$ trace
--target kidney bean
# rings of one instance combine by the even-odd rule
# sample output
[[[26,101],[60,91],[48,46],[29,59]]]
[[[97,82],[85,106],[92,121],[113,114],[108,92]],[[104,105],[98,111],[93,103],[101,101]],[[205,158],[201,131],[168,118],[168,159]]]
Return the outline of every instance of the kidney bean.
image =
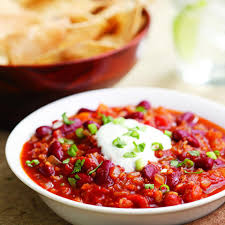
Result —
[[[131,119],[142,120],[144,119],[144,115],[143,112],[136,112],[128,114],[125,118],[127,119]]]
[[[165,194],[164,199],[163,201],[166,206],[171,206],[181,204],[182,202],[181,198],[179,197],[177,192],[169,192]]]
[[[113,163],[109,160],[105,160],[103,163],[96,172],[95,180],[97,184],[104,186],[108,186],[106,187],[113,185],[113,183],[114,183],[112,179],[109,175],[110,168],[113,167]]]
[[[188,112],[181,114],[177,119],[176,121],[178,125],[182,123],[182,121],[184,121],[189,124],[195,119],[195,115],[191,112]]]
[[[128,195],[126,198],[134,203],[134,208],[149,208],[147,199],[145,197],[138,194],[131,194],[133,195]]]
[[[206,154],[202,154],[194,160],[195,164],[196,169],[197,168],[201,168],[206,171],[210,170],[210,168],[211,170],[214,164],[214,160],[206,156]]]
[[[83,126],[86,128],[88,128],[88,125],[91,124],[95,124],[99,130],[100,126],[100,125],[94,121],[90,120],[89,120],[85,122],[84,121]]]
[[[146,109],[147,110],[149,110],[151,107],[151,105],[149,101],[145,100],[143,101],[142,101],[136,106],[138,107],[142,107]]]
[[[48,177],[51,176],[55,175],[55,171],[53,166],[44,164],[45,165],[43,165],[38,168],[39,170],[43,175]]]
[[[53,155],[60,160],[62,160],[64,156],[64,152],[63,152],[61,144],[60,145],[59,141],[54,141],[49,147],[48,151],[48,155]]]
[[[81,178],[79,179],[78,179],[76,183],[77,187],[80,187],[84,184],[88,183],[92,183],[93,182],[93,178],[90,176],[84,173],[80,173],[77,175]]]
[[[152,181],[154,177],[154,175],[158,172],[158,168],[155,168],[157,167],[151,164],[149,164],[145,166],[142,171],[141,171],[144,177],[145,177],[150,181]]]
[[[73,119],[74,123],[70,125],[63,124],[59,129],[62,133],[62,134],[66,135],[70,133],[75,132],[76,129],[82,126],[82,123],[80,119]]]
[[[178,130],[180,129],[173,131],[172,138],[175,142],[176,141],[184,140],[189,136],[188,132],[184,130]]]
[[[176,187],[177,183],[178,185],[180,181],[181,172],[178,170],[174,171],[172,171],[174,172],[168,175],[167,176],[167,185],[171,187],[172,189]]]
[[[172,138],[174,141],[187,140],[189,145],[193,146],[191,147],[196,147],[196,148],[200,147],[200,144],[198,140],[192,135],[187,132],[188,131],[177,129],[179,130],[175,130],[172,135]]]
[[[80,108],[77,113],[78,114],[85,112],[90,112],[91,113],[96,111],[85,108]]]
[[[192,146],[192,147],[196,147],[196,148],[200,147],[200,144],[198,140],[192,135],[188,137],[187,138],[188,144]]]
[[[52,133],[52,131],[51,127],[47,126],[42,126],[36,129],[36,135],[38,138],[42,138]]]

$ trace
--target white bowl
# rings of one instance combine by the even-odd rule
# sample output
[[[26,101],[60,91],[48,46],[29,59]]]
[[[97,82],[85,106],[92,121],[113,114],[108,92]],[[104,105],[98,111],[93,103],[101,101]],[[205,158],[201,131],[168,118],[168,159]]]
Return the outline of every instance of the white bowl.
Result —
[[[144,225],[158,225],[181,224],[189,222],[204,216],[208,214],[220,206],[225,202],[225,190],[219,193],[201,200],[181,205],[168,207],[148,209],[124,209],[95,206],[76,202],[53,194],[40,187],[29,178],[22,168],[20,161],[20,155],[23,145],[31,136],[37,127],[50,124],[54,119],[60,119],[63,112],[67,112],[70,115],[74,114],[79,108],[84,107],[94,109],[102,102],[110,106],[121,106],[129,104],[135,104],[144,99],[148,100],[155,106],[161,105],[173,109],[183,111],[191,111],[223,127],[225,127],[225,122],[224,118],[225,112],[225,107],[205,99],[195,96],[184,94],[174,91],[164,89],[146,88],[125,88],[123,89],[107,89],[92,91],[75,95],[61,99],[41,108],[30,115],[20,122],[12,132],[9,137],[6,146],[6,155],[9,166],[18,178],[29,187],[39,193],[44,202],[57,214],[72,224],[81,225],[135,225],[139,224]]]

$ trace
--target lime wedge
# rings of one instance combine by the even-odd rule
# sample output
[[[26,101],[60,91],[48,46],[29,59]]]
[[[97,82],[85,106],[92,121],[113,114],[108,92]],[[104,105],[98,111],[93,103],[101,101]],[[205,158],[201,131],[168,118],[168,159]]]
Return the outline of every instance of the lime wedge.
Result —
[[[186,60],[190,60],[193,55],[194,55],[194,51],[197,43],[198,31],[200,23],[200,17],[201,11],[207,4],[207,0],[201,0],[197,2],[198,3],[187,5],[176,17],[173,26],[174,42],[178,52],[181,57]]]

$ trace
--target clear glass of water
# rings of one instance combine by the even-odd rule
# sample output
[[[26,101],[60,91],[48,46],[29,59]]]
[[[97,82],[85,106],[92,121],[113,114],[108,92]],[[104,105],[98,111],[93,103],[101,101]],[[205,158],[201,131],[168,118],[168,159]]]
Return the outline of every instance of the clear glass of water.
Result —
[[[225,0],[172,0],[175,6],[176,14],[173,23],[173,36],[177,57],[177,64],[178,74],[181,75],[184,80],[191,83],[200,84],[210,83],[213,84],[225,84]]]

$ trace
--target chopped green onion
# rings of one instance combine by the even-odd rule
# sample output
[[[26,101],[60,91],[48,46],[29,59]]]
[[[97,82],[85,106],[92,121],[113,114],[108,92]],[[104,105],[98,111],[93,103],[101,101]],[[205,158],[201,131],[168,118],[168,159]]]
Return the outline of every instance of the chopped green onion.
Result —
[[[128,152],[124,154],[123,157],[126,158],[135,158],[137,156],[136,153],[132,152]]]
[[[179,161],[177,160],[171,160],[170,163],[170,165],[174,167],[178,167]]]
[[[215,161],[217,158],[217,157],[215,153],[211,151],[212,152],[206,152],[206,155],[210,158],[214,159]]]
[[[198,151],[188,151],[188,153],[192,156],[200,156],[200,152]]]
[[[134,138],[139,139],[139,137],[140,137],[138,132],[136,131],[132,131],[129,136],[134,137]]]
[[[163,145],[162,144],[158,142],[154,142],[153,144],[152,142],[152,150],[154,151],[163,150]]]
[[[79,138],[83,138],[84,136],[83,131],[85,130],[82,128],[78,128],[78,130],[77,128],[75,132],[77,137]]]
[[[63,113],[62,115],[63,121],[66,125],[70,125],[74,123],[74,121],[68,119],[68,118],[66,114],[67,113]]]
[[[38,165],[40,163],[39,160],[35,159],[30,162],[36,165]]]
[[[133,143],[135,147],[134,151],[137,152],[143,152],[145,148],[146,144],[144,143],[138,144],[137,146],[136,142],[133,142]]]
[[[76,187],[76,179],[74,178],[69,177],[68,180],[69,184],[74,187],[75,185]]]
[[[183,162],[186,166],[188,168],[190,168],[194,166],[194,162],[191,160],[186,158]]]
[[[144,112],[143,113],[147,111],[144,107],[140,106],[138,106],[137,108],[136,106],[136,111],[140,112]]]
[[[169,137],[172,137],[172,132],[168,130],[165,130],[164,133],[166,135]]]
[[[93,124],[89,124],[88,127],[88,128],[92,135],[93,134],[94,136],[94,133],[95,135],[98,129],[96,125],[97,124],[91,123]]]
[[[192,172],[194,171],[189,172],[189,171],[184,170],[185,173],[190,174],[200,174],[204,171],[203,170]]]
[[[125,121],[126,120],[122,117],[120,117],[113,120],[114,125],[115,124],[117,124],[122,125]]]
[[[144,184],[145,189],[149,189],[153,190],[154,188],[154,184]]]
[[[98,168],[102,165],[103,161],[94,169],[92,170],[88,173],[90,175],[95,172],[96,172]]]
[[[160,190],[163,191],[163,188],[166,188],[166,191],[162,193],[170,192],[168,191],[170,191],[170,187],[168,185],[164,184],[160,186]]]
[[[35,159],[31,161],[29,160],[26,161],[26,165],[30,167],[36,166],[36,165],[40,164],[39,160],[37,159]],[[33,164],[34,164],[34,165],[33,166]]]
[[[113,121],[113,117],[109,116],[102,115],[102,121],[104,125]]]
[[[64,144],[71,144],[69,145],[74,144],[74,141],[70,139],[63,138],[59,138],[58,141],[62,144],[66,143]]]
[[[65,183],[61,183],[60,186],[65,186]]]
[[[68,164],[70,162],[70,158],[65,159],[62,163],[64,164]]]
[[[125,145],[126,147],[126,143],[118,137],[117,138],[113,140],[112,144],[118,148],[124,148]]]
[[[216,156],[220,156],[220,151],[219,150],[215,150],[214,152]]]
[[[78,174],[74,174],[76,175],[74,176],[76,180],[79,180],[80,178]]]
[[[76,154],[78,150],[77,146],[74,144],[69,148],[69,149],[67,153],[68,153],[68,155],[72,157],[76,156]]]
[[[136,171],[142,171],[142,169],[143,169],[145,165],[145,161],[141,158],[140,158],[135,161],[135,165]]]
[[[82,160],[82,161],[79,159],[78,159],[75,164],[72,174],[80,172],[85,161],[85,159]]]

